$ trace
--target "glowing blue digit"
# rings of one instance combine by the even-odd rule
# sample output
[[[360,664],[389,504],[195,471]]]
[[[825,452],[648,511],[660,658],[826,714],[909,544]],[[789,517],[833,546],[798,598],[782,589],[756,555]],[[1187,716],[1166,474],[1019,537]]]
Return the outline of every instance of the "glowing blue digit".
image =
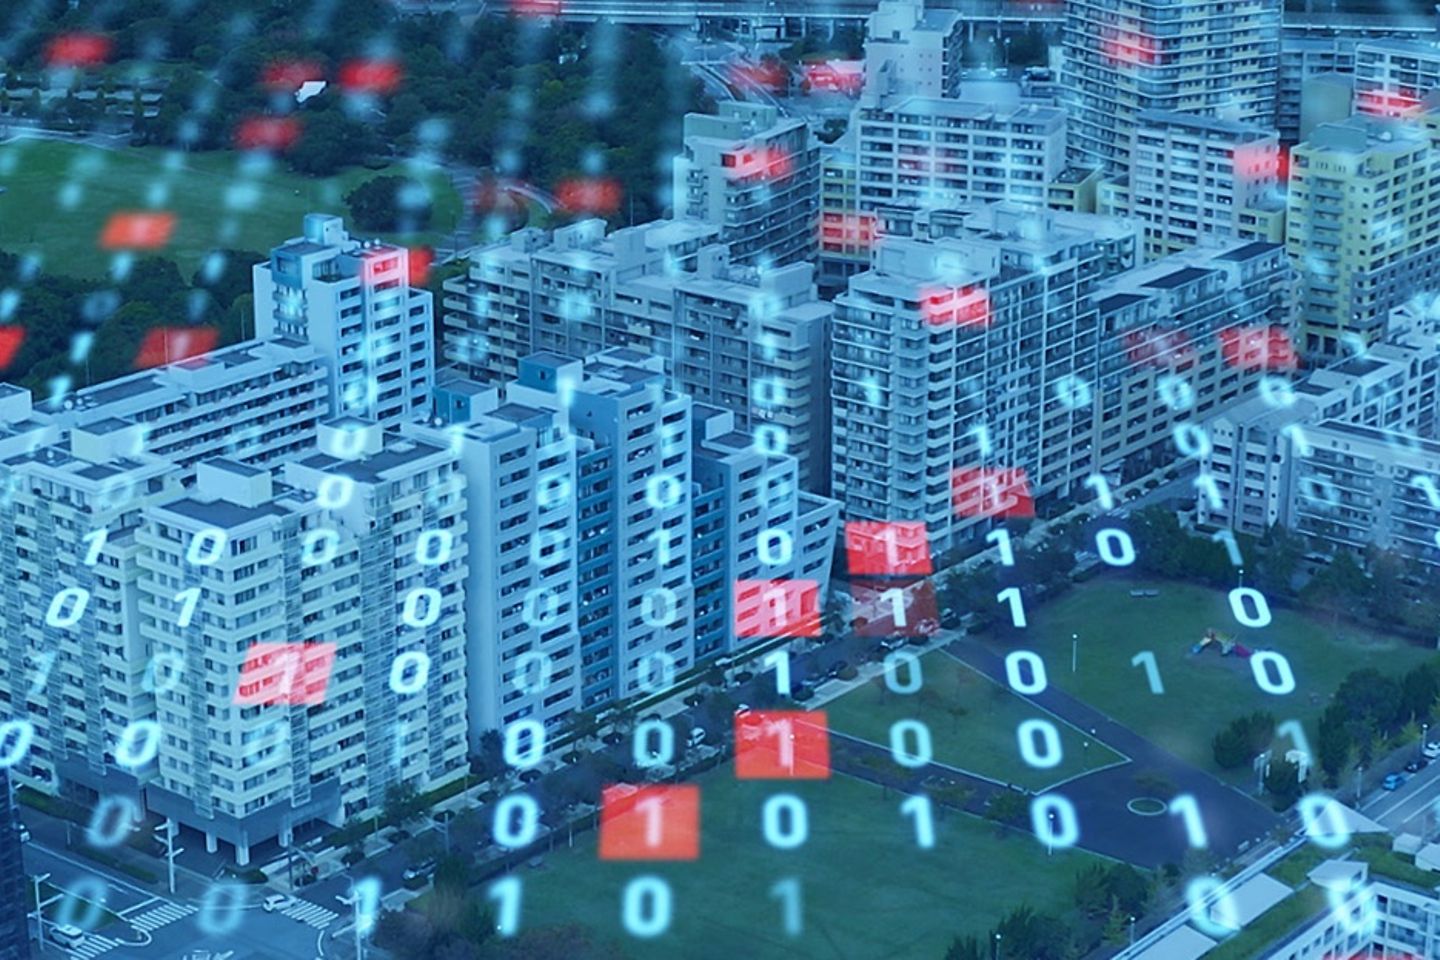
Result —
[[[449,560],[453,551],[454,536],[449,530],[436,529],[423,531],[417,539],[415,547],[415,561],[422,566],[434,566],[442,564]]]
[[[431,659],[428,654],[420,650],[412,650],[400,653],[393,659],[389,677],[389,686],[394,693],[401,695],[408,695],[420,692],[427,683],[431,665]]]
[[[1024,695],[1035,695],[1045,690],[1047,685],[1047,676],[1044,664],[1040,657],[1034,652],[1025,650],[1016,650],[1007,655],[1005,661],[1007,681],[1013,690]],[[1021,670],[1022,665],[1028,666],[1029,679],[1027,680]]]
[[[95,808],[86,830],[86,842],[95,847],[104,848],[114,847],[124,842],[131,832],[134,825],[142,821],[143,815],[134,800],[122,795],[108,795],[102,797]]]
[[[1173,433],[1175,445],[1182,455],[1196,459],[1202,459],[1210,454],[1213,448],[1209,437],[1201,427],[1189,422],[1183,422],[1175,425]]]
[[[776,566],[790,563],[793,557],[794,547],[793,538],[789,532],[778,528],[771,528],[763,531],[758,539],[758,553],[762,563],[768,566]]]
[[[1052,722],[1042,719],[1027,719],[1019,724],[1017,730],[1017,740],[1022,758],[1030,766],[1041,769],[1048,769],[1059,765],[1063,758],[1063,752],[1058,731]]]
[[[672,895],[670,886],[658,876],[646,875],[634,879],[625,888],[622,904],[622,919],[625,929],[635,936],[641,938],[651,938],[661,935],[670,927],[672,909]]]
[[[1104,528],[1096,534],[1097,553],[1105,563],[1112,566],[1128,566],[1134,563],[1136,556],[1132,539],[1126,531],[1116,528]]]
[[[668,764],[673,761],[675,753],[675,739],[674,728],[670,724],[660,720],[645,720],[636,725],[633,736],[633,758],[636,765],[644,770]]]
[[[1274,695],[1285,695],[1293,692],[1296,688],[1296,681],[1287,659],[1284,655],[1274,651],[1257,651],[1250,658],[1252,670],[1258,686],[1265,692]],[[1272,677],[1271,665],[1275,668]]]
[[[489,885],[487,892],[488,899],[497,903],[496,916],[496,933],[504,939],[518,934],[521,904],[522,886],[519,877],[511,876],[502,878]]]
[[[1234,617],[1245,627],[1260,628],[1270,625],[1272,618],[1268,603],[1262,593],[1252,587],[1238,587],[1229,591],[1229,601]]]
[[[805,804],[797,796],[789,794],[777,794],[766,801],[762,809],[763,832],[767,843],[778,849],[789,850],[802,846],[808,838],[808,813]]]
[[[12,719],[0,723],[0,769],[12,768],[21,761],[28,752],[35,738],[36,731],[33,722],[27,719]]]
[[[1190,920],[1201,931],[1211,937],[1227,937],[1240,928],[1238,908],[1232,895],[1221,880],[1210,876],[1200,876],[1191,881],[1186,887],[1186,898]]]
[[[1075,845],[1079,838],[1078,818],[1073,804],[1065,797],[1053,794],[1045,794],[1035,798],[1031,805],[1031,818],[1032,828],[1036,836],[1049,847],[1063,849]]]
[[[1300,799],[1298,805],[1307,838],[1318,846],[1327,849],[1339,849],[1347,846],[1351,837],[1351,830],[1343,809],[1333,798],[1321,793],[1310,793]]]
[[[884,678],[887,688],[898,694],[911,694],[919,692],[922,685],[922,670],[919,658],[907,651],[900,650],[892,652],[886,656],[884,663]],[[905,674],[906,678],[903,684],[899,678],[899,669],[902,665],[906,667]]]
[[[234,932],[241,925],[248,889],[243,885],[236,883],[216,883],[207,889],[202,897],[200,910],[197,916],[197,925],[202,932],[212,935],[222,935]],[[221,913],[220,901],[223,896],[225,912]]]
[[[431,587],[416,587],[407,594],[402,609],[402,621],[406,626],[417,629],[423,629],[437,623],[442,613],[442,595],[438,589]]]
[[[145,766],[156,758],[162,735],[159,723],[153,720],[133,720],[123,729],[115,745],[113,753],[116,764],[120,766],[135,769]]]
[[[211,566],[219,561],[228,542],[228,534],[219,528],[207,527],[192,535],[186,553],[186,561],[195,566]]]
[[[544,755],[546,735],[544,726],[539,720],[528,718],[515,721],[505,728],[503,739],[503,758],[508,765],[520,769],[529,769],[539,765]]]
[[[52,598],[47,610],[45,621],[48,626],[67,628],[75,625],[84,616],[90,597],[90,592],[84,588],[68,587],[57,592]]]
[[[889,734],[890,746],[892,757],[897,764],[907,768],[916,769],[926,766],[932,761],[933,755],[932,743],[929,728],[922,722],[912,719],[902,719],[892,724]]]
[[[497,803],[494,811],[492,831],[496,844],[508,849],[519,849],[534,841],[538,831],[539,807],[535,800],[526,794],[512,794],[503,798]]]

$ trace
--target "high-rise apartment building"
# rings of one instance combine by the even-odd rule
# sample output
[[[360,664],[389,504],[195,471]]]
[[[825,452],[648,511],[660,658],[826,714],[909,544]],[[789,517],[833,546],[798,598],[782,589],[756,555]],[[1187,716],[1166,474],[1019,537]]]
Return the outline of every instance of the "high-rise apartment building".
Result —
[[[1361,116],[1336,124],[1323,124],[1293,150],[1287,204],[1287,245],[1300,276],[1298,314],[1305,353],[1330,358],[1359,351],[1382,337],[1386,316],[1417,289],[1431,286],[1440,258],[1440,154],[1434,143],[1433,114],[1425,114],[1421,124]]]
[[[28,912],[29,894],[19,829],[20,825],[12,790],[12,784],[8,771],[0,771],[0,960],[30,960]]]
[[[910,95],[933,98],[951,98],[957,96],[961,83],[965,20],[958,11],[947,9],[926,10],[923,0],[881,0],[866,26],[864,95],[868,98],[895,95]]]
[[[1099,213],[1135,217],[1143,226],[1145,258],[1155,259],[1196,246],[1206,237],[1225,242],[1238,239],[1255,239],[1283,243],[1285,203],[1279,187],[1280,150],[1276,133],[1257,126],[1191,114],[1145,111],[1138,115],[1129,150],[1130,170],[1127,178],[1101,185]]]
[[[719,227],[735,262],[766,267],[813,260],[817,246],[819,215],[820,147],[805,119],[783,117],[777,107],[740,101],[721,102],[716,115],[686,113],[683,126],[683,152],[675,157],[673,169],[673,205],[676,217],[694,218]]]
[[[317,452],[285,463],[280,475],[225,459],[200,464],[196,486],[188,495],[146,507],[138,532],[141,600],[136,633],[176,681],[156,685],[156,721],[161,732],[155,779],[145,789],[148,809],[204,833],[212,853],[221,839],[234,846],[237,863],[247,863],[252,845],[277,836],[284,845],[297,824],[318,819],[337,825],[362,812],[378,810],[393,787],[438,788],[467,773],[464,592],[467,563],[464,484],[453,448],[392,433],[374,423],[341,418],[320,429]]]
[[[408,249],[378,241],[351,238],[339,217],[311,213],[304,218],[304,235],[273,249],[269,260],[255,265],[253,275],[255,330],[259,338],[277,335],[308,342],[318,349],[329,371],[332,388],[331,415],[349,414],[374,419],[388,428],[426,417],[433,380],[433,297],[428,291],[411,287]]]
[[[616,348],[585,360],[540,353],[522,361],[519,379],[505,388],[509,402],[553,412],[575,444],[578,479],[574,495],[580,510],[574,551],[577,557],[578,625],[582,647],[582,706],[586,709],[661,687],[663,677],[694,666],[693,520],[691,400],[673,390],[663,372],[663,359]]]
[[[1363,357],[1352,357],[1313,371],[1284,391],[1272,387],[1268,396],[1253,396],[1217,414],[1205,424],[1212,445],[1201,461],[1201,473],[1215,481],[1215,496],[1197,496],[1197,521],[1260,536],[1273,525],[1301,528],[1303,514],[1316,523],[1332,505],[1323,497],[1305,496],[1316,491],[1304,478],[1339,445],[1354,443],[1356,450],[1372,450],[1376,436],[1385,447],[1384,437],[1435,438],[1440,409],[1440,348],[1435,321],[1420,304],[1408,304],[1392,312],[1385,339],[1371,347]],[[1399,444],[1390,447],[1388,457],[1401,462],[1424,453],[1422,448]],[[1369,522],[1381,524],[1392,506],[1387,501],[1368,505]],[[1341,426],[1371,431],[1363,441],[1334,428]],[[1373,475],[1355,490],[1375,491],[1378,480]]]
[[[309,446],[319,420],[324,418],[330,403],[326,367],[315,346],[281,337],[249,341],[75,391],[62,399],[42,401],[33,410],[34,419],[59,429],[81,429],[92,435],[116,434],[131,437],[128,452],[146,452],[179,465],[186,483],[193,479],[194,465],[201,460],[223,456],[254,464],[274,463]]]
[[[1428,94],[1440,87],[1440,42],[1387,38],[1360,41],[1356,44],[1354,59],[1355,86],[1354,91],[1354,105],[1356,112],[1398,118],[1411,117],[1424,108],[1424,101]]]
[[[677,390],[699,402],[735,411],[740,429],[751,430],[763,420],[784,428],[787,448],[801,460],[803,487],[824,492],[828,473],[827,334],[832,307],[817,297],[811,264],[796,264],[766,269],[734,263],[712,229],[694,221],[658,222],[606,233],[603,221],[587,220],[548,233],[525,231],[473,258],[465,307],[447,315],[447,355],[461,356],[465,344],[497,331],[506,349],[460,366],[471,378],[496,383],[517,377],[519,356],[542,351],[581,358],[617,346],[663,358]]]
[[[1153,109],[1273,126],[1276,108],[1281,10],[1281,0],[1090,0],[1065,0],[1063,84],[1071,90],[1070,151],[1074,162],[1102,166],[1110,175],[1122,175],[1130,169],[1129,149],[1140,112]]]
[[[849,290],[837,299],[833,356],[835,488],[849,518],[925,521],[937,550],[968,547],[984,534],[998,511],[982,509],[959,487],[976,478],[999,478],[1033,502],[1051,496],[1079,497],[1086,477],[1113,474],[1128,479],[1176,457],[1172,434],[1175,424],[1235,398],[1263,372],[1236,359],[1234,327],[1284,330],[1292,271],[1280,245],[1250,242],[1184,252],[1136,269],[1134,226],[1111,218],[1028,211],[999,204],[973,213],[932,211],[927,217],[889,223],[872,269],[851,279]],[[1162,401],[1173,393],[1189,403]]]
[[[482,734],[522,719],[540,720],[549,730],[564,722],[581,702],[577,524],[579,520],[576,439],[562,431],[563,417],[554,410],[501,401],[499,388],[489,387],[476,413],[436,433],[455,445],[468,490],[487,494],[467,497],[467,526],[472,542],[487,546],[471,553],[466,591],[466,659],[469,669],[469,732],[476,747]]]

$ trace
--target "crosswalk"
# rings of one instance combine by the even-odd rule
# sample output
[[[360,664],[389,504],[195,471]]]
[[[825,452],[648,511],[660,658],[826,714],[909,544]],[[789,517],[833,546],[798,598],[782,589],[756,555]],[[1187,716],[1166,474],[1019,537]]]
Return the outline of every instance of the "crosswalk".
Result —
[[[125,917],[125,921],[135,928],[148,933],[185,918],[197,912],[197,907],[170,903],[162,904],[137,915]]]
[[[336,912],[301,899],[296,899],[294,903],[281,911],[282,915],[301,921],[318,930],[322,930],[329,926],[338,916]]]
[[[76,960],[92,960],[118,946],[120,942],[97,934],[92,933],[86,935],[84,939],[77,945],[65,948],[69,955]]]

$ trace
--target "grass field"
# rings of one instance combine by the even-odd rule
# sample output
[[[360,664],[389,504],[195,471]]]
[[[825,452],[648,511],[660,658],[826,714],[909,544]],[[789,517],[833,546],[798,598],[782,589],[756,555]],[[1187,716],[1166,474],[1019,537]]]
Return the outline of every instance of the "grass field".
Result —
[[[1434,656],[1436,652],[1332,620],[1274,607],[1272,624],[1262,629],[1244,629],[1234,618],[1225,591],[1172,582],[1116,578],[1091,581],[1031,613],[1028,645],[1045,659],[1052,681],[1153,741],[1205,769],[1217,773],[1210,744],[1215,734],[1234,718],[1258,709],[1271,712],[1280,723],[1299,718],[1312,742],[1317,735],[1315,722],[1339,684],[1351,670],[1372,666],[1395,676]],[[1211,626],[1254,650],[1272,649],[1286,656],[1295,677],[1296,691],[1286,695],[1271,695],[1259,689],[1248,660],[1221,656],[1213,647],[1194,655],[1189,649]],[[1153,651],[1165,693],[1151,694],[1143,668],[1131,664],[1132,657],[1146,650]],[[1078,673],[1069,672],[1071,632],[1079,632]],[[1131,589],[1157,589],[1159,597],[1131,598]],[[1252,775],[1247,769],[1231,775],[1247,781]]]
[[[701,777],[701,841],[699,860],[681,863],[600,862],[592,833],[572,849],[548,854],[541,868],[523,868],[522,925],[548,925],[573,922],[621,942],[626,954],[641,960],[709,960],[803,958],[938,958],[957,933],[982,935],[1005,913],[1022,904],[1059,913],[1072,904],[1074,874],[1097,859],[1077,849],[1049,855],[1032,836],[1006,831],[972,817],[951,813],[936,822],[936,845],[927,851],[916,847],[912,820],[899,812],[900,796],[884,797],[878,787],[839,775],[827,781],[783,782],[735,781],[728,766]],[[630,879],[649,874],[666,878],[673,892],[673,922],[667,933],[645,941],[628,936],[621,923],[621,895]],[[801,848],[785,852],[768,846],[762,835],[761,809],[765,799],[782,792],[803,798],[808,810],[809,838]],[[801,881],[804,932],[792,940],[783,933],[780,902],[769,892],[776,882],[791,876]]]
[[[381,175],[408,175],[429,185],[433,202],[432,231],[406,235],[382,235],[384,239],[408,245],[441,243],[461,212],[461,201],[444,172],[411,170],[401,164],[376,171],[355,166],[329,179],[313,179],[290,173],[277,165],[267,170],[250,167],[243,154],[232,152],[184,154],[153,147],[109,149],[50,140],[16,140],[0,146],[0,250],[40,253],[46,271],[89,277],[104,276],[114,254],[99,248],[97,241],[110,215],[116,211],[163,210],[175,214],[175,228],[169,244],[155,253],[176,259],[184,276],[189,277],[207,252],[218,247],[264,251],[300,233],[305,212],[323,212],[349,216],[343,196],[360,183]]]
[[[886,688],[881,681],[870,682],[825,706],[833,729],[888,747],[891,725],[902,719],[918,719],[930,729],[936,761],[985,777],[1038,790],[1091,769],[1121,762],[1124,758],[1110,748],[1027,703],[1013,693],[938,651],[922,657],[922,689],[913,695],[900,695]],[[1063,758],[1059,765],[1044,770],[1030,766],[1020,756],[1016,730],[1022,721],[1033,718],[1051,719],[1060,734]]]

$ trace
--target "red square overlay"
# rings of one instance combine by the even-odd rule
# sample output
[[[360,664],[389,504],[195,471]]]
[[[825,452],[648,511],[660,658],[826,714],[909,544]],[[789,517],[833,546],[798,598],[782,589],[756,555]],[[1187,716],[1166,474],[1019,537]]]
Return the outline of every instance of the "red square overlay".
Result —
[[[617,212],[622,201],[623,189],[618,180],[603,178],[576,178],[562,181],[556,186],[555,195],[560,207],[567,212],[608,215]]]
[[[336,651],[335,643],[255,643],[248,650],[233,700],[237,705],[315,705],[323,703]]]
[[[799,637],[813,637],[821,635],[821,626],[818,582],[813,580],[757,580],[742,579],[735,581],[733,614],[735,633],[739,638],[792,636]]]
[[[746,711],[735,715],[735,775],[739,779],[828,779],[830,775],[830,754],[827,719],[825,711]]]
[[[99,238],[99,244],[102,249],[155,249],[165,246],[169,241],[174,229],[176,218],[175,214],[168,212],[132,212],[115,212],[108,220]]]
[[[850,575],[872,576],[923,576],[932,573],[932,563],[925,524],[921,522],[846,521],[845,526],[845,543]]]
[[[996,468],[975,466],[956,468],[952,473],[952,504],[958,517],[1034,518],[1033,500],[1024,468]]]
[[[301,130],[299,121],[296,117],[253,116],[244,119],[236,126],[233,137],[234,144],[238,149],[282,152],[292,147],[300,135]]]
[[[348,92],[364,94],[390,94],[399,86],[403,77],[403,70],[397,61],[383,59],[359,59],[349,61],[340,67],[338,80],[341,86]]]
[[[166,326],[148,330],[137,353],[134,365],[136,369],[146,369],[164,364],[182,361],[212,351],[217,344],[219,335],[215,328],[205,326],[185,327],[172,327]]]
[[[1155,325],[1126,331],[1123,337],[1124,345],[1129,361],[1136,366],[1167,368],[1196,358],[1196,352],[1189,339],[1183,331],[1165,329]]]
[[[26,328],[21,325],[0,326],[0,371],[4,370],[13,362],[14,358],[23,344],[26,336]]]
[[[931,636],[939,630],[938,606],[932,580],[922,579],[908,583],[904,581],[852,581],[852,622],[857,635],[871,637],[900,636]],[[900,623],[896,621],[896,594],[888,594],[892,590],[899,590]]]
[[[991,320],[990,299],[986,288],[974,286],[950,287],[946,286],[929,286],[920,291],[920,307],[922,315],[928,324],[946,327],[987,327]]]
[[[47,67],[57,69],[71,67],[89,67],[98,65],[108,60],[113,46],[111,39],[105,35],[81,32],[72,32],[56,36],[45,45],[44,57]]]
[[[696,785],[645,785],[617,784],[603,788],[600,817],[599,857],[603,860],[659,860],[663,861],[696,860],[699,856],[699,824],[700,788]]]
[[[1248,327],[1233,327],[1219,331],[1222,356],[1227,365],[1244,370],[1295,370],[1298,364],[1298,358],[1287,330],[1280,326],[1252,326]]]

